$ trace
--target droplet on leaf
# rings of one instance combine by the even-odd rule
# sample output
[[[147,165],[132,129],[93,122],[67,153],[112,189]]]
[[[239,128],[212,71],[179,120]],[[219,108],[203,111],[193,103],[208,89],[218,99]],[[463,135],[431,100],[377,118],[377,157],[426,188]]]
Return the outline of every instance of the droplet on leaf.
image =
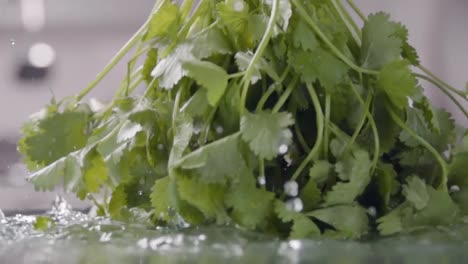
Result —
[[[287,195],[293,197],[298,195],[298,189],[299,191],[298,183],[295,181],[287,181],[284,185],[284,191],[286,194]]]

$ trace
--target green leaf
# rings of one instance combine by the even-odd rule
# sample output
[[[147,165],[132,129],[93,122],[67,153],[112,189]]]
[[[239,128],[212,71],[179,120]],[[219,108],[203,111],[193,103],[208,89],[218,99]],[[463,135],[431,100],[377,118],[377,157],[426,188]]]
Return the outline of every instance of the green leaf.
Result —
[[[249,7],[248,3],[242,0],[226,0],[223,2],[221,2],[216,5],[216,9],[220,18],[224,25],[230,30],[236,33],[240,33],[244,31],[247,25],[249,12]]]
[[[152,81],[153,77],[152,78],[151,73],[156,66],[157,65],[158,57],[158,50],[154,48],[153,48],[147,53],[146,58],[143,67],[142,72],[142,76],[147,84],[148,84]]]
[[[351,159],[353,160],[347,163],[352,164],[352,165],[347,172],[349,180],[348,182],[339,182],[333,186],[331,190],[326,194],[325,201],[325,205],[329,206],[339,204],[348,204],[353,202],[366,188],[370,181],[370,174],[371,162],[368,153],[362,150],[355,150],[352,156],[347,157],[346,159]]]
[[[151,17],[148,27],[148,30],[145,36],[145,40],[149,40],[156,37],[169,36],[174,35],[177,31],[179,23],[179,10],[178,6],[169,0],[164,0],[155,13]]]
[[[223,95],[226,89],[228,80],[228,76],[225,70],[213,63],[205,61],[189,61],[184,63],[183,68],[187,71],[187,75],[191,77],[200,85],[204,87],[207,91],[208,100],[211,106],[216,106]]]
[[[314,33],[310,28],[305,22],[303,19],[297,19],[293,28],[292,38],[293,38],[294,47],[297,48],[302,48],[302,50],[307,51],[312,51],[318,48],[319,47],[319,43]]]
[[[190,38],[189,37],[189,42],[193,44],[192,52],[195,57],[199,59],[207,58],[215,54],[231,54],[232,50],[231,46],[227,38],[224,34],[219,28],[215,27],[211,27],[204,30]]]
[[[234,133],[234,135],[228,136],[204,146],[194,151],[183,157],[177,165],[178,168],[193,171],[204,183],[215,183],[224,184],[229,179],[236,179],[246,171],[246,165],[239,148],[239,135]]]
[[[416,86],[417,82],[414,76],[408,67],[409,66],[409,62],[405,60],[396,60],[385,65],[379,73],[377,82],[377,86],[387,97],[394,106],[399,109],[404,109],[408,104],[408,97],[412,96],[416,91]]]
[[[300,74],[302,79],[304,82],[313,83],[318,79],[321,85],[330,91],[343,81],[345,76],[348,71],[348,67],[340,60],[326,50],[320,47],[318,47],[310,51],[292,49],[289,54],[288,62],[292,65],[296,72]]]
[[[159,79],[159,86],[165,89],[172,89],[183,77],[187,75],[187,71],[182,67],[185,62],[197,60],[192,54],[193,44],[183,43],[177,46],[172,53],[158,62],[156,66],[151,73],[152,76]]]
[[[437,109],[433,112],[441,131],[435,131],[431,130],[422,111],[414,108],[408,108],[406,111],[407,117],[406,124],[421,137],[427,141],[437,150],[441,152],[447,150],[449,144],[454,142],[456,134],[454,121],[449,113],[443,110]],[[400,134],[399,139],[406,145],[410,147],[415,147],[420,146],[420,143],[407,132],[403,130]]]
[[[167,222],[171,219],[168,212],[170,207],[169,194],[169,189],[170,177],[164,177],[164,178],[157,180],[154,185],[152,190],[151,197],[150,195],[152,205],[155,209],[154,213],[157,218],[163,220]]]
[[[48,216],[36,216],[36,220],[33,224],[33,228],[36,230],[40,231],[44,231],[51,228],[51,227],[55,226],[55,222]]]
[[[381,199],[381,203],[382,207],[386,210],[391,200],[391,196],[394,189],[394,184],[396,180],[397,174],[392,165],[385,163],[379,163],[375,174],[378,191]]]
[[[309,219],[306,215],[288,209],[282,201],[276,200],[275,202],[274,209],[280,219],[285,223],[292,222],[291,232],[290,230],[289,238],[294,239],[306,238],[311,237],[316,237],[320,235],[320,231],[313,221]]]
[[[365,209],[359,206],[351,205],[344,205],[338,206],[330,207],[313,211],[306,215],[311,216],[334,227],[335,229],[339,231],[344,235],[350,238],[359,238],[367,232],[369,228],[367,213]]]
[[[201,180],[185,177],[181,177],[177,179],[177,188],[181,199],[192,205],[201,211],[207,219],[215,219],[219,225],[220,224],[227,222],[228,217],[225,210],[224,203],[224,199],[226,191],[225,186],[218,184],[207,184],[200,181]]]
[[[364,25],[362,32],[361,63],[365,68],[378,69],[391,62],[399,59],[402,49],[403,41],[396,35],[400,28],[400,24],[389,21],[389,15],[382,12],[370,15]]]
[[[109,216],[113,219],[119,220],[123,218],[122,213],[122,209],[127,207],[127,195],[123,184],[117,186],[112,193],[111,199],[108,206]]]
[[[314,181],[318,184],[322,184],[323,183],[327,180],[330,175],[331,171],[333,167],[328,161],[324,160],[317,160],[310,169],[309,173],[310,179]]]
[[[105,183],[108,178],[108,174],[106,164],[101,156],[94,150],[87,159],[88,161],[85,165],[83,179],[85,184],[87,188],[89,193],[97,193],[101,190],[101,185]]]
[[[262,79],[262,72],[266,73],[272,78],[279,81],[279,77],[275,71],[272,67],[264,58],[260,58],[258,62],[253,66],[253,73],[251,79],[251,84],[255,84]],[[246,71],[249,66],[253,57],[253,52],[237,52],[235,56],[235,61],[237,66],[240,71]]]
[[[407,179],[407,184],[403,186],[403,194],[410,203],[418,210],[420,210],[426,207],[428,203],[429,199],[429,194],[428,194],[425,182],[423,180],[416,176],[412,176]]]
[[[89,126],[88,121],[88,115],[81,112],[66,112],[62,113],[53,113],[42,119],[33,121],[35,124],[29,125],[30,129],[23,129],[23,137],[19,143],[19,150],[24,156],[29,169],[36,170],[52,163],[74,151],[82,148],[86,145],[87,139],[87,131]]]
[[[321,196],[321,192],[319,188],[318,189],[317,184],[314,180],[310,179],[307,183],[302,189],[300,192],[300,197],[303,203],[304,209],[304,211],[309,211],[317,207],[320,203],[322,201]]]
[[[247,113],[242,117],[240,131],[241,129],[242,139],[247,142],[254,153],[260,157],[268,160],[278,156],[278,151],[281,145],[289,145],[292,138],[292,133],[287,127],[292,125],[294,121],[291,114],[286,112],[276,113],[260,112],[255,114]]]
[[[275,197],[274,193],[268,192],[268,191],[256,188],[254,178],[249,172],[243,175],[242,180],[232,187],[226,195],[226,204],[233,209],[231,216],[237,223],[248,228],[254,229],[257,227],[262,227],[273,211],[273,202]]]

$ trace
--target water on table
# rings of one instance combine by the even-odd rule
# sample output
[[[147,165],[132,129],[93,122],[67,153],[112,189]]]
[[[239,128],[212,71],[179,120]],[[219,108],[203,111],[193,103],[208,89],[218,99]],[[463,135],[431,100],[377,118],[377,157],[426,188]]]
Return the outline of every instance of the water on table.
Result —
[[[251,263],[259,264],[264,263],[465,263],[468,259],[468,226],[459,226],[448,229],[435,229],[406,236],[395,237],[366,242],[322,240],[300,240],[282,241],[275,238],[230,227],[212,227],[175,229],[159,228],[149,228],[142,225],[117,223],[103,218],[90,218],[86,215],[72,210],[65,200],[58,198],[49,214],[57,224],[45,232],[34,230],[35,216],[19,215],[4,218],[0,212],[0,263],[67,263],[71,264],[100,263]]]

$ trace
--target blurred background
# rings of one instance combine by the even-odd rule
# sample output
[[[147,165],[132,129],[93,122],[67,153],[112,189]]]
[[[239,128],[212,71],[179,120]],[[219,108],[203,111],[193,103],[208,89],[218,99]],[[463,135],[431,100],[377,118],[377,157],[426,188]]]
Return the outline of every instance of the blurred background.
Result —
[[[28,173],[16,151],[16,146],[21,125],[32,113],[36,112],[51,100],[52,96],[59,98],[76,93],[87,85],[146,19],[154,1],[148,0],[82,0],[78,1],[64,0],[0,0],[0,208],[5,211],[44,208],[48,208],[55,195],[48,193],[36,193],[24,179]],[[393,20],[400,21],[407,25],[410,33],[410,42],[417,48],[423,64],[455,87],[463,89],[468,77],[468,0],[396,0],[390,1],[378,0],[354,0],[366,14],[382,10],[390,13]],[[125,63],[121,63],[99,86],[91,96],[104,100],[110,98],[125,72]],[[447,99],[434,89],[427,90],[437,106],[444,107],[453,112],[457,120],[464,126],[468,125],[467,120],[449,103]],[[71,197],[67,197],[77,206],[84,205]]]

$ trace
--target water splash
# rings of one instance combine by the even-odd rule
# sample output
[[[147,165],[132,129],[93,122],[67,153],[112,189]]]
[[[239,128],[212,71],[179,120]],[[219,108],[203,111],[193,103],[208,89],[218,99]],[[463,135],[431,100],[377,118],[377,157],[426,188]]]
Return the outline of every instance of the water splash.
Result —
[[[278,153],[281,155],[285,154],[286,153],[287,153],[289,148],[288,147],[286,144],[281,144],[278,149]]]
[[[299,198],[295,198],[288,200],[286,203],[286,208],[291,211],[297,212],[301,212],[303,209],[303,203],[301,199]]]
[[[10,44],[13,48],[16,44],[16,40],[14,39],[10,39]]]
[[[293,197],[297,196],[299,191],[298,183],[295,181],[287,181],[284,185],[284,191],[286,195]]]
[[[260,175],[257,179],[258,184],[261,186],[265,186],[266,184],[266,177],[264,175]]]

